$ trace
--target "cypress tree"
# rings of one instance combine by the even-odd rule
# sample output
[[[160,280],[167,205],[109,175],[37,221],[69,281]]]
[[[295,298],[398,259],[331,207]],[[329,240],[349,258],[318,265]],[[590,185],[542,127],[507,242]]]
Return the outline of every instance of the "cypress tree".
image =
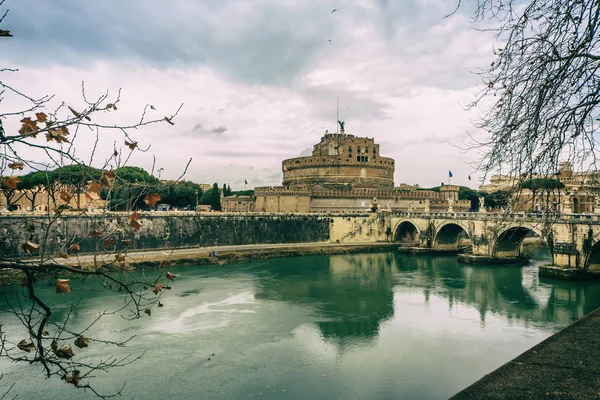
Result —
[[[211,197],[211,205],[213,210],[221,210],[220,195],[220,191],[217,183],[214,183],[212,190]]]

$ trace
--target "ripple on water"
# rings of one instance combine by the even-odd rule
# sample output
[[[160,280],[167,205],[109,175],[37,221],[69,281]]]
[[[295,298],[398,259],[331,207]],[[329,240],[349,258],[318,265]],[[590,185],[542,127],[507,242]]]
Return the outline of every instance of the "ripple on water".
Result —
[[[197,331],[224,327],[229,325],[232,319],[227,316],[229,314],[252,314],[256,313],[256,309],[248,308],[247,305],[256,305],[253,292],[244,292],[231,295],[222,300],[215,302],[205,302],[197,306],[186,309],[173,319],[163,322],[152,329],[156,331],[173,334],[184,334]]]

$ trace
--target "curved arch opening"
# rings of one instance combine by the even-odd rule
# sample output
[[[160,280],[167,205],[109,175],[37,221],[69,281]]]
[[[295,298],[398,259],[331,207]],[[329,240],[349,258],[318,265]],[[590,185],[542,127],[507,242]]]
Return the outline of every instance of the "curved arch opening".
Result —
[[[408,221],[405,221],[398,225],[393,241],[402,243],[404,245],[419,245],[419,234],[418,230],[414,224]]]
[[[442,226],[438,231],[436,235],[433,248],[437,249],[444,250],[464,250],[471,246],[471,240],[466,230],[458,224],[450,223]]]
[[[516,257],[524,255],[524,244],[529,242],[534,243],[540,243],[542,240],[539,234],[528,228],[522,227],[514,227],[506,230],[499,235],[495,249],[495,257]]]
[[[587,258],[585,267],[590,270],[600,270],[600,241],[594,244]]]

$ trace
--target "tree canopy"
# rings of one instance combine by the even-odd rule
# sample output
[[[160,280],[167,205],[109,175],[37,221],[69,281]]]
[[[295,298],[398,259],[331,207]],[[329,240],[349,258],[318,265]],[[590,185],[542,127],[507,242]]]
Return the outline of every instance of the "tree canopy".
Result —
[[[600,57],[600,2],[593,0],[477,0],[474,21],[482,30],[495,32],[497,41],[493,62],[480,73],[484,88],[470,107],[483,113],[476,126],[488,133],[484,138],[473,137],[472,147],[477,148],[482,155],[480,167],[485,173],[501,171],[516,176],[523,174],[531,176],[535,170],[547,175],[556,172],[560,160],[570,161],[575,165],[585,163],[595,169],[600,97],[600,75],[598,64]]]
[[[564,183],[563,183],[557,179],[545,178],[533,178],[535,179],[530,179],[521,183],[520,187],[524,189],[528,189],[534,192],[542,190],[545,191],[549,191],[561,189],[565,187]]]

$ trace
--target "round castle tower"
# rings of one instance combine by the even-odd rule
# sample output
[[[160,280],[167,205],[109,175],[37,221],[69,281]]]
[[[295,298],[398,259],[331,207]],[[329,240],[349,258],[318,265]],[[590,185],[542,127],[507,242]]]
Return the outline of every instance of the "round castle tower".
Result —
[[[367,188],[394,188],[394,159],[379,156],[379,145],[375,143],[373,138],[357,137],[347,134],[342,129],[341,133],[326,133],[314,147],[312,156],[287,159],[282,162],[283,174],[283,185],[307,188],[318,187],[336,189]]]

